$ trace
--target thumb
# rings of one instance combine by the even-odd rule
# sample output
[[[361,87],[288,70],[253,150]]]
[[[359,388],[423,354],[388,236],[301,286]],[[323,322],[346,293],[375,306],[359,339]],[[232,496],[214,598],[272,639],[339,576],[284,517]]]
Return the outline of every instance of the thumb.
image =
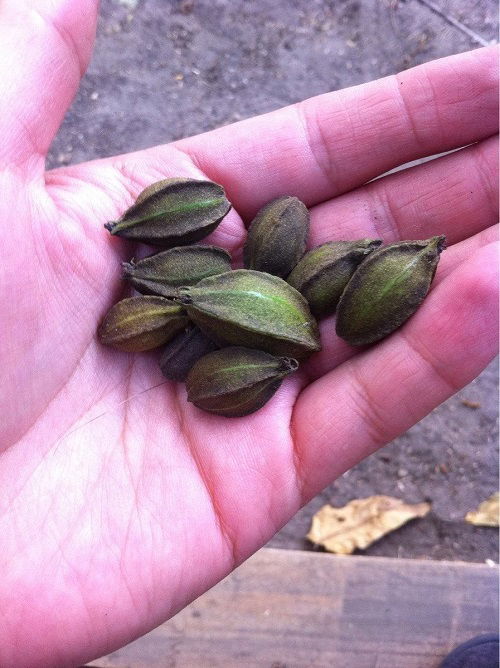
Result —
[[[69,105],[75,94],[90,57],[95,34],[98,0],[4,0],[0,5],[0,125],[0,169],[19,168],[33,176],[43,171],[46,153]]]

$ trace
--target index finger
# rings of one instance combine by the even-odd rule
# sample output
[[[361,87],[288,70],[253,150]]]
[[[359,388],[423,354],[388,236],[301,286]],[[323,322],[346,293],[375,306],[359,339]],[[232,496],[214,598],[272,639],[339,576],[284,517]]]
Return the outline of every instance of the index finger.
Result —
[[[354,188],[390,169],[409,161],[469,144],[496,133],[498,129],[498,100],[497,47],[488,47],[426,63],[400,74],[343,90],[318,96],[288,107],[178,142],[175,146],[190,155],[198,167],[210,178],[225,185],[228,195],[241,215],[249,217],[268,200],[286,193],[295,195],[311,206]]]

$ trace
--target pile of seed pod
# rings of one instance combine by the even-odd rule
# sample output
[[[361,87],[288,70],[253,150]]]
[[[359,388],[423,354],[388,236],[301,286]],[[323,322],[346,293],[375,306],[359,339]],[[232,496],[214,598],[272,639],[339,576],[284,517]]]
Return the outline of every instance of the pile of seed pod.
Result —
[[[305,252],[309,226],[309,214],[305,205],[294,196],[282,196],[266,204],[251,223],[244,249],[244,269],[232,270],[229,252],[214,246],[195,244],[214,230],[232,207],[222,187],[214,182],[171,177],[147,187],[119,220],[104,225],[111,234],[160,247],[166,249],[137,261],[123,263],[123,275],[140,295],[123,299],[111,308],[98,329],[101,342],[123,351],[138,352],[163,347],[159,364],[166,379],[186,382],[189,401],[205,411],[229,417],[245,416],[259,409],[272,397],[285,377],[297,369],[300,362],[321,348],[317,320],[337,311],[336,333],[353,346],[374,343],[398,328],[413,314],[428,292],[446,239],[440,235],[424,241],[406,241],[381,247],[381,240],[332,241]]]

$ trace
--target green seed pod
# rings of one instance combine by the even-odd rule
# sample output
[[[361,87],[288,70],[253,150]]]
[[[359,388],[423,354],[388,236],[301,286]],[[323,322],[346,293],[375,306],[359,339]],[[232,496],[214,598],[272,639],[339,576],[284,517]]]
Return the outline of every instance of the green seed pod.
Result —
[[[317,318],[326,316],[334,312],[343,291],[358,265],[364,260],[366,256],[383,243],[379,240],[364,239],[357,241],[337,241],[329,242],[312,249],[301,259],[287,278],[287,282],[304,295],[310,306],[312,312]]]
[[[309,225],[309,213],[306,207],[298,198],[290,196],[282,196],[268,203],[259,211],[249,227],[247,239],[244,248],[244,267],[264,272],[284,278],[289,274],[303,255],[305,251]]]
[[[106,223],[104,227],[114,235],[137,241],[169,248],[192,243],[205,237],[214,230],[231,208],[222,187],[214,182],[184,178],[172,178],[151,185],[141,193],[134,204],[116,221]]]
[[[178,333],[166,346],[163,350],[160,360],[160,365],[163,375],[170,380],[180,381],[184,381],[193,365],[202,357],[208,353],[217,349],[217,345],[205,336],[198,327],[191,325],[184,330]]]
[[[144,294],[155,294],[167,297],[175,296],[177,289],[181,286],[187,286],[194,285],[200,280],[209,276],[231,271],[231,258],[229,253],[221,248],[205,245],[187,246],[175,247],[136,261],[122,263],[123,277],[129,280],[136,290]]]
[[[189,318],[210,338],[220,345],[243,345],[250,348],[257,348],[273,354],[288,356],[300,359],[320,349],[319,333],[316,320],[312,315],[306,300],[302,295],[280,278],[262,272],[240,269],[204,279],[194,286],[181,289],[180,301],[185,305]]]
[[[188,321],[185,311],[179,304],[157,296],[138,296],[121,300],[109,310],[98,330],[98,335],[102,343],[127,352],[139,352],[159,347],[171,339],[175,334],[186,326]]]
[[[422,241],[405,241],[389,245],[374,252],[360,265],[347,285],[341,297],[337,311],[336,331],[338,335],[352,345],[366,345],[382,339],[400,326],[416,311],[428,292],[438,264],[440,253],[445,247],[445,236],[436,236],[430,239]]]
[[[284,377],[298,368],[298,361],[284,357],[276,357],[261,351],[240,347],[228,347],[208,354],[198,360],[189,373],[186,382],[188,400],[203,410],[227,417],[241,417],[257,411],[271,398],[280,385]]]

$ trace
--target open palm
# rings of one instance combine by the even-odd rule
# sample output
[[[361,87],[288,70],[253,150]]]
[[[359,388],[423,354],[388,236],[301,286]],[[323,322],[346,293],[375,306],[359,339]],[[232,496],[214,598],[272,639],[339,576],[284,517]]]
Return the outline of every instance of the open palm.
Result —
[[[44,158],[90,55],[97,2],[89,0],[6,0],[0,8],[0,176],[2,368],[0,446],[0,666],[69,665],[99,656],[151,629],[215,583],[269,539],[312,496],[355,463],[402,432],[479,373],[496,351],[496,289],[495,268],[497,85],[495,50],[485,49],[439,61],[370,84],[327,95],[214,132],[148,151],[45,172]],[[397,333],[369,350],[355,351],[335,337],[332,317],[321,324],[323,348],[258,413],[237,420],[205,414],[186,402],[185,386],[163,381],[154,353],[131,355],[103,348],[95,338],[97,324],[120,293],[119,260],[132,256],[133,246],[104,232],[103,223],[120,215],[144,187],[159,179],[178,175],[207,178],[223,184],[234,208],[209,240],[228,249],[238,260],[246,223],[263,203],[284,193],[299,196],[311,209],[311,246],[332,239],[381,238],[386,242],[446,233],[450,247],[443,255],[433,289],[420,311]],[[471,144],[466,148],[429,163],[364,184],[402,162]],[[20,58],[21,44],[31,45]]]

